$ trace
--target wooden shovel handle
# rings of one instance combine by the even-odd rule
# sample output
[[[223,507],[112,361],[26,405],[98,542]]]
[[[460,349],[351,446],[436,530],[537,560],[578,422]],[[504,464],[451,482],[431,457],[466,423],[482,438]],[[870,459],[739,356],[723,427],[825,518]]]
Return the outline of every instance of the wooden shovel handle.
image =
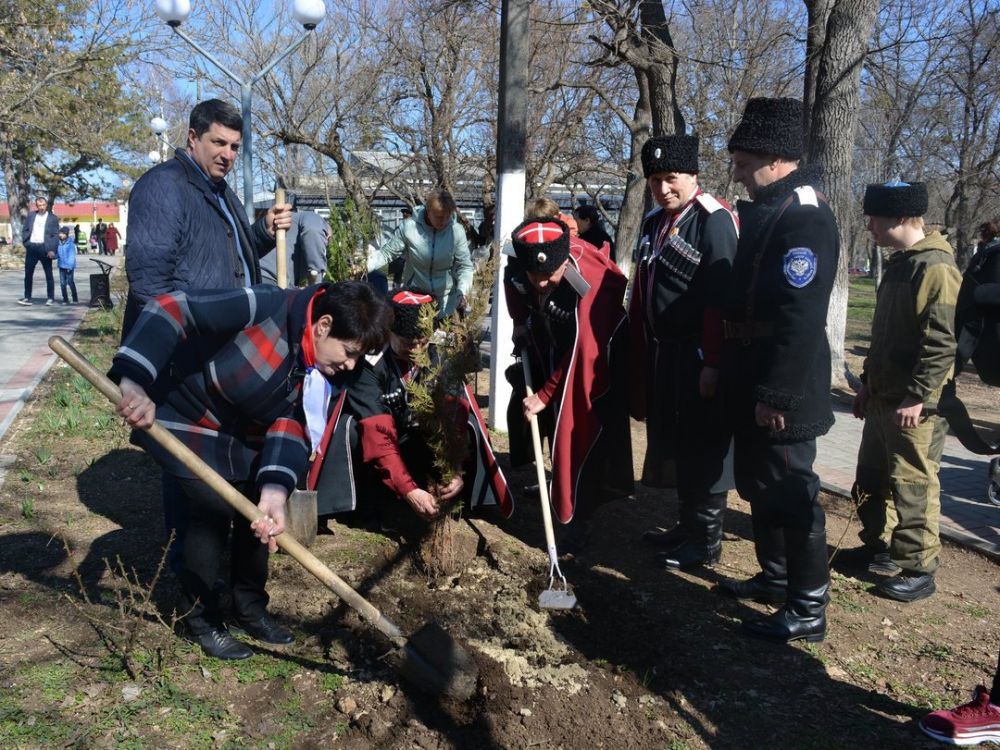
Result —
[[[276,247],[275,246],[276,258],[276,266],[277,284],[279,288],[287,288],[287,250],[286,229],[275,229]],[[276,205],[284,204],[286,200],[285,188],[277,187],[275,190],[274,201]]]
[[[557,553],[550,507],[550,501],[544,467],[544,460],[537,415],[532,415],[529,420],[535,459],[536,471],[543,522],[547,547],[551,565],[557,565]],[[531,385],[531,372],[528,352],[526,348],[522,354],[522,366],[525,382],[526,393],[529,397],[534,395]]]
[[[274,538],[279,546],[329,589],[362,615],[376,628],[399,645],[406,641],[398,627],[331,570],[287,531]],[[248,499],[164,427],[155,421],[147,430],[151,438],[176,458],[198,478],[207,484],[244,517],[251,521],[263,517],[261,511]],[[60,336],[52,336],[48,341],[50,348],[117,406],[121,398],[120,389],[77,350]]]

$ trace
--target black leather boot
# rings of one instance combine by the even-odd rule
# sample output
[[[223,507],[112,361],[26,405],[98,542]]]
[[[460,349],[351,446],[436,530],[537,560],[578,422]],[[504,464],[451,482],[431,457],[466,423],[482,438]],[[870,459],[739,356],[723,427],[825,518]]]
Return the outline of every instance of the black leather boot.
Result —
[[[784,581],[770,581],[761,572],[751,578],[743,580],[729,579],[722,580],[719,584],[718,589],[721,593],[740,599],[748,599],[767,604],[783,604],[786,600],[786,587]]]
[[[726,505],[726,493],[706,494],[700,498],[682,503],[689,507],[688,514],[691,518],[692,533],[687,541],[672,551],[658,555],[657,559],[666,569],[684,569],[701,565],[713,565],[721,559],[723,517]]]
[[[795,529],[786,529],[786,539],[788,584],[786,605],[777,612],[766,618],[744,621],[742,626],[745,633],[752,636],[780,642],[803,640],[810,642],[822,641],[825,636],[826,624],[825,612],[829,599],[829,572],[827,564],[825,531],[805,533]]]
[[[687,530],[679,523],[668,530],[657,527],[643,532],[643,540],[651,544],[666,550],[673,550],[685,543],[688,538]]]
[[[730,579],[721,581],[718,588],[721,593],[741,599],[750,599],[764,603],[775,604],[783,603],[786,599],[787,582],[784,533],[782,529],[769,525],[764,519],[761,513],[752,513],[751,519],[753,525],[755,552],[761,571],[749,579],[743,580]]]

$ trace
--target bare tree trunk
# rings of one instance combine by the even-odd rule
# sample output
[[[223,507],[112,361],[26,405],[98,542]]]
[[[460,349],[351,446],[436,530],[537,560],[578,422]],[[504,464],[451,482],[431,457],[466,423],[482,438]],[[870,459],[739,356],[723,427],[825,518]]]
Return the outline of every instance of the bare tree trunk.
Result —
[[[331,126],[328,131],[325,140],[321,141],[296,130],[285,129],[276,131],[275,136],[287,144],[298,144],[305,145],[326,156],[333,160],[337,167],[338,173],[344,185],[346,195],[352,199],[355,205],[364,216],[370,212],[370,203],[362,185],[361,181],[347,157],[347,152],[342,143],[340,135],[335,126]]]
[[[630,162],[626,180],[626,186],[616,228],[616,243],[619,269],[630,279],[633,253],[637,243],[644,212],[646,189],[646,183],[642,177],[641,150],[644,143],[648,140],[651,121],[649,102],[649,88],[645,74],[639,70],[635,70],[639,93],[631,126]]]
[[[21,210],[27,208],[29,195],[28,191],[29,187],[26,176],[23,172],[23,162],[19,163],[14,154],[12,145],[6,135],[0,135],[0,169],[2,169],[8,202],[8,211],[12,234],[12,244],[17,245],[21,244],[22,224],[22,217]]]
[[[653,130],[654,134],[665,134],[684,133],[686,124],[676,98],[678,60],[663,5],[662,0],[643,0],[640,5],[641,37],[648,50],[649,63],[645,68]]]
[[[878,0],[806,0],[810,21],[809,43],[822,39],[822,47],[806,49],[810,76],[815,66],[814,88],[804,95],[810,103],[806,132],[806,153],[808,161],[822,165],[824,172],[824,186],[832,209],[842,232],[842,242],[858,208],[852,194],[850,182],[855,134],[857,127],[860,96],[860,76],[878,9]],[[834,386],[846,386],[844,349],[848,292],[848,269],[851,253],[842,246],[827,318],[827,330]],[[825,34],[820,35],[819,27],[826,11]]]

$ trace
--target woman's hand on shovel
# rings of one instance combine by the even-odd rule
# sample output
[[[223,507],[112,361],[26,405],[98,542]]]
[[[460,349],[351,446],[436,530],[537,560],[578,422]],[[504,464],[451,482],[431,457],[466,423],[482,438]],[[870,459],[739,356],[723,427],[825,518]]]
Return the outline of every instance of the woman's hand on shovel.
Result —
[[[124,376],[119,384],[122,396],[116,407],[116,411],[130,427],[137,429],[144,429],[150,427],[155,420],[156,407],[143,388],[137,383]]]
[[[287,497],[287,491],[282,485],[270,483],[262,486],[257,507],[265,515],[251,523],[251,529],[261,542],[268,545],[269,552],[276,552],[277,544],[274,538],[285,531],[285,504]]]

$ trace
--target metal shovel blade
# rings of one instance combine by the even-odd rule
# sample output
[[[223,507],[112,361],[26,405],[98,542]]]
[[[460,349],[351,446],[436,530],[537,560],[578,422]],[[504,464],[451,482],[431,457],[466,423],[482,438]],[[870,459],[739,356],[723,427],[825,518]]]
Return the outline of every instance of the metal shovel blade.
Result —
[[[562,590],[548,589],[539,594],[538,601],[540,607],[546,609],[555,609],[564,610],[573,609],[577,604],[577,598],[569,590]]]
[[[479,674],[478,666],[469,653],[453,638],[437,624],[429,622],[409,637],[403,647],[389,657],[402,676],[416,686],[428,692],[442,694],[457,700],[467,700],[474,694]]]

